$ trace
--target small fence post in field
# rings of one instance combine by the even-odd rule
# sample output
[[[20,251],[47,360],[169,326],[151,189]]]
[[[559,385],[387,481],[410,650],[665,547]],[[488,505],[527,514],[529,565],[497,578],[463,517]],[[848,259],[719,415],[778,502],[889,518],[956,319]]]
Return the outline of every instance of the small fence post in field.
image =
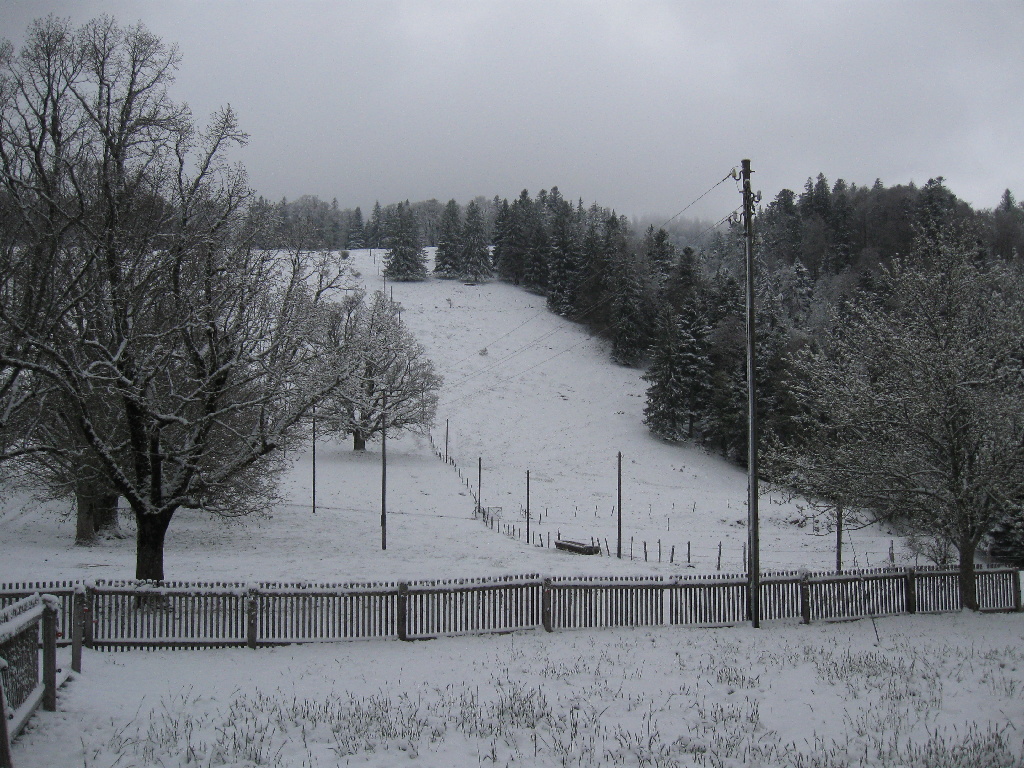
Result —
[[[76,585],[72,601],[71,631],[72,637],[72,656],[71,665],[74,672],[81,673],[82,667],[82,649],[85,626],[85,609],[86,595],[84,589],[81,585]]]
[[[56,711],[56,705],[57,687],[56,683],[57,671],[57,663],[56,659],[57,649],[56,642],[57,628],[57,603],[56,599],[46,595],[42,619],[43,647],[43,677],[44,689],[42,705],[46,711]]]
[[[670,558],[670,564],[674,564],[674,557],[675,545],[672,545],[671,549]]]
[[[552,583],[550,578],[544,578],[542,588],[542,623],[543,627],[546,632],[553,632],[552,619]]]
[[[92,649],[94,646],[94,633],[95,629],[94,608],[94,593],[93,589],[90,585],[86,584],[84,591],[83,605],[82,609],[83,619],[83,643],[86,648]]]
[[[255,589],[251,589],[247,592],[245,601],[246,619],[246,632],[247,646],[251,649],[257,648],[258,607],[258,598]]]
[[[917,610],[916,570],[917,569],[911,568],[907,570],[904,583],[905,591],[905,603],[907,614],[915,614]]]
[[[0,768],[13,768],[13,760],[10,747],[10,736],[6,712],[7,714],[8,709],[3,685],[0,685]],[[0,671],[2,671],[8,664],[0,658]]]
[[[799,588],[801,618],[802,624],[810,624],[811,620],[810,587],[810,579],[809,574],[804,573],[801,578]]]
[[[1016,569],[1012,573],[1012,582],[1014,606],[1014,612],[1022,612],[1021,578],[1021,571]]]
[[[404,582],[398,583],[397,608],[397,631],[399,640],[405,641],[408,640],[408,583]]]
[[[644,561],[647,562],[648,560],[648,549],[646,540],[644,540],[643,543],[644,557]]]
[[[722,542],[720,542],[718,546],[718,552],[716,570],[721,571],[722,546]]]

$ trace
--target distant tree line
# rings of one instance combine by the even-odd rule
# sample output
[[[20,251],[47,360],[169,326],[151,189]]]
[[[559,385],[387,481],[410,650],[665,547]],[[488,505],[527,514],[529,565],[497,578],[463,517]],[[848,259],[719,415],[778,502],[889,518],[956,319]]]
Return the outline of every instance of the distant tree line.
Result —
[[[432,247],[440,244],[446,206],[435,199],[386,204],[375,202],[367,215],[359,205],[353,209],[339,207],[337,198],[328,203],[314,195],[303,195],[290,202],[286,197],[275,203],[260,195],[254,205],[256,210],[274,220],[275,224],[265,235],[261,246],[267,248],[288,248],[300,243],[303,247],[341,250],[365,248],[387,248],[389,223],[400,207],[414,218],[420,247]],[[495,206],[494,201],[478,196],[472,202],[479,210],[484,232],[488,242],[492,236]]]

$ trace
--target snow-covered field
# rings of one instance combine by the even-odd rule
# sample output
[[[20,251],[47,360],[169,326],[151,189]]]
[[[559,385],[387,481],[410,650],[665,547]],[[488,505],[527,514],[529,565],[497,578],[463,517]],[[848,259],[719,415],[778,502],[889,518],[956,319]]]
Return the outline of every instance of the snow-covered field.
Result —
[[[744,471],[696,447],[671,445],[653,437],[642,423],[645,386],[640,371],[610,364],[604,342],[545,309],[544,298],[500,282],[474,286],[433,279],[426,282],[388,284],[387,289],[403,307],[402,319],[413,329],[446,379],[433,438],[443,448],[447,421],[448,450],[459,470],[436,459],[426,438],[410,434],[388,441],[388,550],[380,550],[380,445],[372,442],[365,454],[355,454],[347,441],[319,441],[317,453],[317,513],[311,512],[311,452],[299,456],[283,490],[286,500],[268,519],[222,520],[183,510],[172,521],[166,544],[166,572],[168,579],[233,580],[268,579],[331,581],[465,577],[505,574],[675,573],[685,568],[687,548],[695,571],[715,571],[722,544],[722,571],[741,572],[746,538],[746,477]],[[135,571],[130,517],[125,518],[126,539],[106,541],[89,548],[75,547],[67,505],[33,505],[16,496],[0,506],[0,538],[4,543],[0,582],[57,578],[131,578]],[[487,531],[470,517],[475,505],[462,478],[476,487],[478,459],[482,459],[482,502],[501,509],[503,520],[524,526],[527,469],[531,474],[532,533],[606,542],[615,550],[616,453],[623,453],[623,532],[626,558],[633,538],[633,562],[573,557]],[[761,562],[764,569],[833,568],[834,537],[804,524],[797,505],[770,493],[761,497]],[[843,558],[848,568],[885,564],[894,539],[882,530],[849,531]],[[382,287],[380,251],[354,251],[352,262],[368,292]],[[909,558],[895,538],[896,561]],[[647,542],[649,563],[643,563],[643,542]]]
[[[14,747],[16,766],[308,766],[653,765],[935,766],[1020,765],[1024,727],[1024,622],[1021,615],[951,615],[767,628],[612,630],[449,638],[420,643],[364,642],[273,649],[86,654],[83,674],[61,691],[58,713],[40,713]],[[676,573],[685,569],[688,541],[694,571],[715,571],[721,541],[723,571],[742,571],[746,484],[744,472],[696,448],[670,445],[653,438],[641,423],[645,388],[639,371],[611,365],[603,342],[544,309],[544,299],[499,282],[479,286],[434,280],[386,287],[446,379],[433,440],[443,447],[447,419],[449,451],[459,470],[436,459],[427,437],[407,435],[388,442],[388,550],[380,550],[380,445],[356,455],[345,441],[317,443],[317,513],[311,511],[311,454],[299,455],[284,488],[285,502],[263,519],[220,520],[185,511],[176,514],[166,541],[168,579],[358,581],[524,574]],[[0,508],[0,582],[69,578],[130,578],[135,570],[131,535],[86,548],[73,546],[73,522],[58,504],[38,505],[10,495]],[[476,485],[477,458],[483,458],[483,505],[500,508],[503,520],[521,525],[529,468],[534,532],[615,543],[616,452],[623,452],[624,540],[633,537],[634,560],[573,556],[508,538],[472,519],[473,502],[463,478]],[[762,506],[762,567],[828,569],[834,562],[834,538],[797,525],[799,507],[776,496],[764,496]],[[853,531],[843,556],[850,567],[885,563],[892,538],[881,530]],[[379,256],[363,250],[352,255],[367,290],[380,288]],[[896,539],[897,562],[908,557]]]
[[[58,713],[40,713],[14,747],[17,768],[241,766],[429,766],[439,768],[490,766],[881,766],[925,768],[1019,767],[1024,731],[1024,633],[1020,615],[947,615],[891,618],[870,622],[715,629],[613,630],[450,638],[414,643],[388,641],[195,652],[86,653],[83,674],[61,691]]]

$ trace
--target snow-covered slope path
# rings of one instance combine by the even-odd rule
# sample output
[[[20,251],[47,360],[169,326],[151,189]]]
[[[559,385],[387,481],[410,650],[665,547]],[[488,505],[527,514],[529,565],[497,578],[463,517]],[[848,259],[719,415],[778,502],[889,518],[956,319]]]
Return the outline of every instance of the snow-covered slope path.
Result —
[[[500,282],[473,286],[432,278],[426,282],[388,284],[386,290],[403,306],[402,318],[417,334],[445,379],[433,438],[443,447],[447,421],[449,453],[475,489],[478,459],[482,459],[483,504],[500,508],[503,520],[525,526],[520,510],[526,506],[526,471],[530,470],[532,531],[544,536],[606,541],[615,551],[616,455],[623,452],[623,552],[628,559],[631,537],[634,561],[572,556],[501,536],[471,518],[474,502],[456,470],[435,458],[428,439],[410,434],[388,441],[388,549],[380,549],[380,444],[374,441],[365,454],[355,454],[346,440],[317,442],[317,513],[311,511],[312,452],[299,455],[281,490],[286,500],[266,519],[223,520],[183,510],[174,517],[166,543],[166,575],[174,579],[272,579],[334,581],[466,577],[505,574],[675,573],[686,567],[687,550],[695,570],[715,571],[720,545],[722,571],[742,571],[746,510],[746,477],[742,470],[695,447],[671,445],[654,438],[642,424],[645,386],[640,371],[610,364],[605,344],[581,327],[546,311],[544,298]],[[129,578],[135,573],[131,516],[124,515],[126,539],[106,541],[89,548],[75,547],[68,504],[29,504],[22,496],[9,494],[0,506],[0,582],[72,577]],[[800,517],[796,505],[770,495],[761,498],[763,568],[829,568],[834,562],[834,538],[791,523]],[[891,539],[877,531],[855,532],[843,555],[847,565],[877,565],[886,560]],[[354,251],[350,257],[367,291],[384,287],[380,272],[382,251]],[[643,560],[643,542],[647,542],[649,563]]]

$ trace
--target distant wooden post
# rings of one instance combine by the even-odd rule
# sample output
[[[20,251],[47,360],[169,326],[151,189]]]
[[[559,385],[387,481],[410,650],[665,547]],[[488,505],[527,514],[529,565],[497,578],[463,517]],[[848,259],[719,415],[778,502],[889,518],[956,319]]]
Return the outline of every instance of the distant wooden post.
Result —
[[[810,587],[809,574],[805,573],[801,579],[799,587],[801,618],[803,624],[809,624],[811,620]]]
[[[530,525],[531,521],[530,498],[530,470],[526,470],[526,537],[528,544],[530,541]]]
[[[622,466],[622,453],[618,451],[617,466],[618,467],[617,474],[617,555],[618,559],[622,559],[622,474],[621,470]]]
[[[842,550],[843,528],[843,507],[840,502],[837,506],[836,537],[836,574],[841,573],[842,569]]]
[[[381,503],[381,545],[382,551],[387,549],[387,529],[386,506],[387,474],[386,449],[386,391],[382,393],[382,426],[381,430],[382,438]]]
[[[44,689],[42,705],[46,711],[56,711],[57,671],[57,663],[56,659],[57,651],[56,637],[57,633],[57,608],[49,602],[50,597],[47,597],[42,616],[43,650],[43,677]]]
[[[911,568],[907,570],[905,578],[905,601],[907,613],[914,615],[917,611],[916,569]]]
[[[245,605],[246,613],[246,626],[247,646],[251,649],[257,649],[258,611],[258,597],[255,591],[251,589],[247,592]]]
[[[84,637],[85,613],[85,591],[79,584],[75,589],[72,602],[72,656],[71,665],[74,672],[81,673],[82,667],[82,649]]]
[[[1014,608],[1015,612],[1021,612],[1022,608],[1021,579],[1021,574],[1020,570],[1014,569],[1012,573]]]
[[[94,645],[94,637],[95,627],[93,615],[93,588],[87,585],[84,587],[83,620],[83,643],[86,648],[92,649]]]
[[[482,457],[478,457],[478,478],[477,501],[477,513],[480,513],[482,501],[481,489],[482,485]]]
[[[312,499],[312,513],[316,514],[316,406],[313,404],[312,411]]]
[[[542,594],[542,623],[543,627],[546,632],[553,632],[552,617],[552,583],[550,578],[543,579]]]
[[[397,631],[399,640],[404,641],[408,640],[408,583],[402,582],[398,584],[397,609]]]
[[[449,421],[450,420],[446,419],[445,424],[445,433],[444,454],[444,458],[445,462],[448,462],[449,454],[448,455],[449,437]]]

